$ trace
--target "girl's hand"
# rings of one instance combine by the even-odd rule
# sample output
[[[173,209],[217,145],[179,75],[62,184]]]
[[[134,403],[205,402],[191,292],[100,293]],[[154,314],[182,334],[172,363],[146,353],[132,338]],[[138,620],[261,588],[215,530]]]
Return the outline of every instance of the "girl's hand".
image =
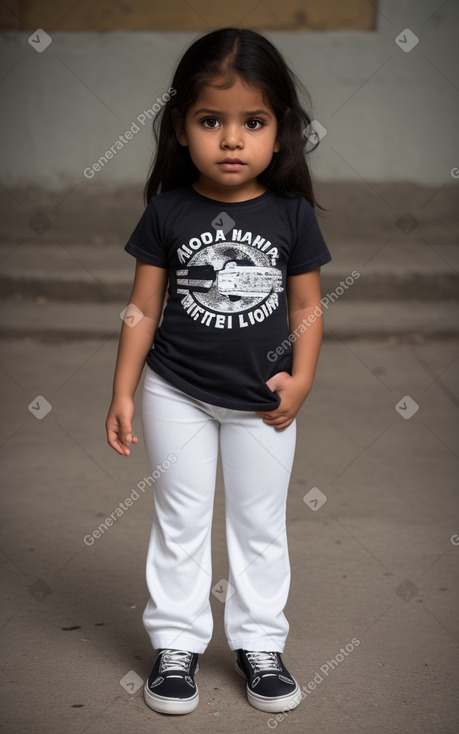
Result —
[[[135,411],[134,400],[128,397],[124,398],[114,397],[111,404],[105,424],[107,435],[107,440],[110,446],[118,453],[125,456],[130,456],[130,451],[128,444],[138,442],[138,438],[132,433],[132,421]]]
[[[275,410],[266,412],[256,412],[263,420],[267,424],[272,426],[277,430],[282,430],[288,427],[293,421],[307,396],[310,391],[311,387],[305,386],[303,381],[299,383],[297,379],[286,372],[279,372],[267,381],[267,385],[272,391],[277,393],[281,399],[281,403]]]

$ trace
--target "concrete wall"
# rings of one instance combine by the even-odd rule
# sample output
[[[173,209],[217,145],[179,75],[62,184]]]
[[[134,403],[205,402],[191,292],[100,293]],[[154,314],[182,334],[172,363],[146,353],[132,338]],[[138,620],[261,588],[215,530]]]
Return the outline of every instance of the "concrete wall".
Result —
[[[312,96],[314,117],[328,130],[312,160],[316,178],[324,181],[411,182],[435,186],[455,181],[449,171],[459,165],[457,140],[459,48],[457,42],[459,3],[436,0],[381,0],[378,6],[377,31],[273,32],[265,33],[276,44],[305,83]],[[51,32],[51,44],[40,53],[36,50],[43,42],[43,34],[33,34],[35,41],[28,42],[29,33],[9,32],[2,33],[0,90],[2,158],[1,180],[8,189],[30,185],[62,190],[71,187],[143,185],[152,153],[151,124],[145,124],[91,180],[83,174],[169,87],[172,70],[181,51],[197,35],[189,32]],[[408,54],[394,40],[406,27],[420,39]]]

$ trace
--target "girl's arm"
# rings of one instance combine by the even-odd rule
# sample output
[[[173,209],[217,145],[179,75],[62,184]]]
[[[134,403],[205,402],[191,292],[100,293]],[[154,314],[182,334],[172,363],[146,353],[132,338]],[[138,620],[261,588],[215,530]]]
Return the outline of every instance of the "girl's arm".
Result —
[[[113,386],[113,395],[106,422],[107,439],[110,446],[121,455],[130,456],[128,443],[138,443],[138,438],[132,434],[132,420],[134,416],[134,395],[140,379],[146,356],[152,345],[156,329],[161,316],[167,281],[167,270],[137,260],[134,283],[129,302],[128,310],[122,323]]]
[[[281,398],[280,406],[273,411],[258,413],[266,423],[280,430],[290,426],[312,387],[320,351],[323,332],[323,321],[320,285],[320,267],[304,274],[287,277],[287,292],[289,319],[289,330],[292,340],[292,376],[285,372],[280,372],[268,380],[267,385],[273,391],[278,393]]]

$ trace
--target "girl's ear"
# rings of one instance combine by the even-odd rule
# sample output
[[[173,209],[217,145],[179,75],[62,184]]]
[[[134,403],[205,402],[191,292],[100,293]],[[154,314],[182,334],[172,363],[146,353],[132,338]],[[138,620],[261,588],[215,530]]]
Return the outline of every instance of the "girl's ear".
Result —
[[[181,113],[175,108],[172,112],[172,123],[177,140],[179,144],[186,147],[188,145],[184,127],[184,119]]]
[[[278,153],[280,150],[280,145],[278,141],[276,140],[273,150],[274,153]]]

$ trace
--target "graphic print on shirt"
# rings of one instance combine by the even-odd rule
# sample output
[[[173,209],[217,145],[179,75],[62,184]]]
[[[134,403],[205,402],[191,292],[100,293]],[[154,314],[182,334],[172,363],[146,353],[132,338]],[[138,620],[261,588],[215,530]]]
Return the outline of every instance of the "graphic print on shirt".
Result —
[[[177,293],[184,295],[181,304],[191,318],[207,326],[226,329],[247,327],[262,322],[276,310],[279,304],[278,294],[283,291],[281,270],[275,267],[278,254],[278,250],[259,236],[254,236],[249,231],[243,235],[242,230],[233,230],[232,241],[227,241],[222,230],[217,230],[216,234],[208,232],[201,234],[199,238],[191,238],[189,246],[183,245],[178,251],[178,258],[187,265],[176,271],[177,283]],[[190,247],[202,247],[194,254]]]

